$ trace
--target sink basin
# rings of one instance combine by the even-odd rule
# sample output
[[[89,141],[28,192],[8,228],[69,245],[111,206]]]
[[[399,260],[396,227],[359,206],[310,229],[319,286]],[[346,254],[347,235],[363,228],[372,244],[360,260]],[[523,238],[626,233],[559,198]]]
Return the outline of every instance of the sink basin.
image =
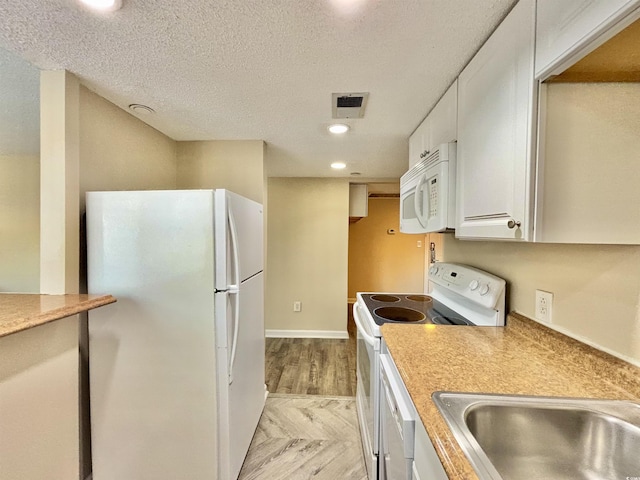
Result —
[[[433,399],[480,479],[512,480],[525,479],[582,480],[639,478],[640,474],[640,404],[623,401],[546,397],[435,392]]]

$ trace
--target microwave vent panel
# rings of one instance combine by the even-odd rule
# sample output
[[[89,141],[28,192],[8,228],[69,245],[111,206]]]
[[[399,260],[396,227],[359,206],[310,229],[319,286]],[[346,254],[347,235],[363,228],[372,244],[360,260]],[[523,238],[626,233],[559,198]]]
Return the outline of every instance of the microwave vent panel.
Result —
[[[337,119],[363,118],[369,94],[368,92],[364,93],[332,93],[332,118]]]

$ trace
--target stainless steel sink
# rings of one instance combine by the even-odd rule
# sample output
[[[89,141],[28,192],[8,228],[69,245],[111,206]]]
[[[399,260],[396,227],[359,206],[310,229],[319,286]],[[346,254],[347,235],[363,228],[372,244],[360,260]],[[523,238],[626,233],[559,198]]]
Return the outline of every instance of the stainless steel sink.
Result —
[[[480,479],[501,479],[508,480],[527,479],[560,480],[565,479],[580,480],[640,478],[640,404],[624,401],[565,398],[436,392],[433,399]]]

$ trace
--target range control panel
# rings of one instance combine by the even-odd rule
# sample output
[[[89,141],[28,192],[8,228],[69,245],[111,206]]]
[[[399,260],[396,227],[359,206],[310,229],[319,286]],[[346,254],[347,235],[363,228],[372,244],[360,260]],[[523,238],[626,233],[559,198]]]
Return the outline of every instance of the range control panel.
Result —
[[[434,263],[429,270],[429,280],[434,283],[448,290],[464,297],[478,304],[487,308],[495,308],[497,302],[501,299],[505,289],[506,284],[505,280],[478,269],[468,266],[450,263]]]

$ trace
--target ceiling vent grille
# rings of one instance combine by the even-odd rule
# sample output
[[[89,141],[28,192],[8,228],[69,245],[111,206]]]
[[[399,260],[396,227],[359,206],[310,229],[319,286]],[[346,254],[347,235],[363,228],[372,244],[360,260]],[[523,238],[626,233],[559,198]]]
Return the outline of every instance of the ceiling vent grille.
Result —
[[[368,92],[364,93],[332,93],[332,115],[334,119],[339,119],[362,118],[364,114],[369,94]]]

